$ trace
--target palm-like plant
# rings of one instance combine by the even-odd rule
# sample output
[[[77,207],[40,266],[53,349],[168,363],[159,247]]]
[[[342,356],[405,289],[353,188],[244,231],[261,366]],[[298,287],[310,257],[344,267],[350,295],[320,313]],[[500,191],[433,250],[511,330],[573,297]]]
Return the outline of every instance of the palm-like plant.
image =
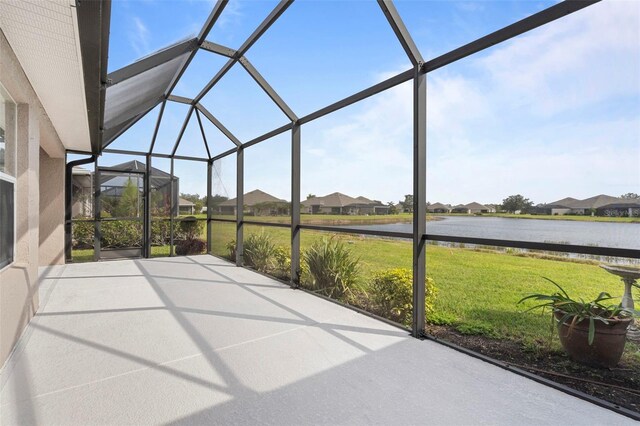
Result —
[[[359,259],[353,258],[350,250],[345,247],[342,243],[333,239],[324,238],[312,244],[303,254],[303,258],[313,282],[311,282],[313,289],[329,297],[340,299],[347,295],[351,295],[351,288],[356,282],[359,271]]]
[[[526,310],[527,312],[538,309],[546,310],[550,309],[556,317],[559,325],[566,324],[569,328],[569,332],[579,323],[586,320],[589,320],[588,339],[589,345],[592,345],[595,337],[595,323],[598,321],[608,325],[612,320],[616,320],[630,318],[638,313],[635,311],[631,312],[627,309],[623,308],[620,303],[608,304],[608,302],[615,298],[606,292],[601,292],[596,299],[586,302],[581,298],[577,300],[571,298],[565,290],[560,285],[548,278],[543,278],[556,286],[560,290],[550,294],[531,294],[521,299],[517,304],[520,304],[528,300],[532,300],[543,302]],[[552,326],[554,325],[554,316],[552,315]]]

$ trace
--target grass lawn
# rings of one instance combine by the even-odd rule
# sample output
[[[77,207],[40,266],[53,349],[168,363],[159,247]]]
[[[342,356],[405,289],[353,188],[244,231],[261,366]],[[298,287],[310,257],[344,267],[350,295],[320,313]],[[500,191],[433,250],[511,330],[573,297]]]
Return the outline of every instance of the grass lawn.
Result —
[[[563,259],[543,259],[499,252],[427,245],[427,274],[434,279],[438,292],[435,306],[437,322],[452,325],[462,333],[477,334],[518,341],[531,348],[550,345],[550,316],[537,313],[522,313],[524,307],[516,305],[517,301],[530,292],[554,292],[554,286],[542,277],[547,277],[561,284],[572,297],[593,298],[604,290],[615,296],[622,296],[623,285],[617,278],[593,264]],[[412,249],[410,241],[363,237],[345,234],[334,234],[334,238],[343,241],[360,261],[361,271],[359,283],[365,290],[373,272],[389,268],[412,268]],[[227,243],[235,239],[235,224],[214,222],[213,253],[220,256],[228,256]],[[290,247],[290,230],[254,225],[245,225],[245,239],[250,233],[263,232],[269,234],[276,245]],[[301,236],[301,247],[304,251],[315,241],[331,233],[303,230]],[[626,360],[640,367],[640,353],[637,346],[628,342],[625,356]],[[74,250],[74,261],[93,260],[93,250]],[[152,256],[168,256],[168,246],[152,247]],[[556,349],[560,346],[555,336],[550,348]]]

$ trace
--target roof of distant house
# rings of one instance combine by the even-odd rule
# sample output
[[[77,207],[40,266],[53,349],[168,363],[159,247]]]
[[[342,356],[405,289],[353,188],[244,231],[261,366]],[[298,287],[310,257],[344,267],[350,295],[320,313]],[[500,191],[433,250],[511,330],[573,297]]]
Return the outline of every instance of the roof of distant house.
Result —
[[[352,205],[362,205],[362,201],[339,192],[334,193],[320,197],[315,197],[305,200],[301,203],[303,206],[308,207],[314,205],[319,205],[323,207],[346,207]]]
[[[545,207],[567,208],[574,209],[594,209],[613,204],[630,204],[637,203],[637,200],[620,198],[602,194],[581,200],[569,197],[543,205]]]
[[[462,207],[469,209],[475,210],[476,209],[484,210],[488,210],[488,207],[479,203],[475,202],[472,202],[463,206]]]
[[[577,201],[571,208],[584,209],[588,209],[597,208],[609,204],[622,201],[621,199],[603,194],[602,194],[582,200]]]
[[[431,210],[439,209],[448,210],[450,207],[441,203],[437,202],[436,203],[430,204],[427,208]]]
[[[286,200],[277,198],[263,191],[257,189],[244,194],[243,202],[245,206],[254,206],[258,204],[269,203],[287,203]],[[225,201],[218,204],[220,206],[236,206],[236,197]]]
[[[178,200],[179,202],[179,206],[195,206],[195,204],[194,203],[190,201],[180,197]]]

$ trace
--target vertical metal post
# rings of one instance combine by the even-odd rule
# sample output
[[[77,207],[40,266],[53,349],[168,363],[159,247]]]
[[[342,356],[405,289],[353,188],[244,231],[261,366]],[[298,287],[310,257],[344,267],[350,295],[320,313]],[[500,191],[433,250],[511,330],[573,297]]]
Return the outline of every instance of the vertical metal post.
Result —
[[[298,287],[300,283],[300,213],[301,215],[300,202],[301,158],[301,126],[296,122],[292,128],[291,159],[291,283],[294,288]]]
[[[206,224],[207,228],[207,253],[211,255],[212,243],[212,223],[211,219],[212,213],[212,177],[213,161],[209,160],[207,164],[207,194],[206,196],[207,220]]]
[[[94,201],[93,205],[94,221],[94,261],[100,261],[101,239],[101,217],[100,213],[101,207],[101,195],[100,174],[98,157],[96,159],[94,165]]]
[[[170,257],[174,256],[174,210],[175,206],[174,199],[176,196],[174,186],[175,188],[174,175],[174,159],[172,156],[170,164],[170,225],[170,251],[169,255]]]
[[[144,179],[144,188],[143,192],[144,208],[143,239],[144,249],[143,253],[145,258],[151,258],[151,182],[152,158],[150,154],[146,154],[146,171]]]
[[[244,200],[244,150],[241,145],[237,151],[237,187],[236,210],[236,266],[243,266],[243,222]]]
[[[417,64],[413,84],[414,143],[413,150],[413,273],[413,312],[412,333],[413,337],[420,337],[424,335],[425,319],[425,294],[426,268],[425,241],[423,237],[426,231],[426,74],[422,73],[420,64]]]

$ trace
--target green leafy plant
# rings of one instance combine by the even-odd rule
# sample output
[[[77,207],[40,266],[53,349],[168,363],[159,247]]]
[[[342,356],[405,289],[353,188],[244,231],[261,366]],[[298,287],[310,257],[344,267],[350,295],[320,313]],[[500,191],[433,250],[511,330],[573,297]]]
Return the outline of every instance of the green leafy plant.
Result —
[[[377,314],[393,321],[407,325],[411,325],[412,320],[413,300],[413,277],[410,269],[402,268],[395,268],[381,271],[374,274],[371,282],[371,286],[368,294],[372,305],[372,310]],[[427,317],[434,311],[434,307],[437,291],[433,278],[428,277],[426,280],[426,293],[425,302]]]
[[[332,298],[342,299],[352,294],[352,288],[356,282],[360,271],[358,258],[354,258],[350,250],[345,247],[342,243],[331,238],[324,238],[313,243],[308,249],[303,252],[302,257],[308,273],[309,284],[313,290]]]
[[[274,267],[273,274],[278,277],[286,280],[290,279],[291,261],[291,257],[289,251],[285,248],[281,246],[276,246],[273,255],[273,261]]]
[[[531,294],[521,299],[518,303],[519,304],[529,300],[534,300],[542,303],[525,310],[527,312],[538,309],[542,309],[542,311],[550,310],[555,314],[557,313],[560,319],[558,320],[552,315],[552,328],[556,321],[559,324],[568,324],[570,333],[574,326],[584,321],[589,321],[588,336],[588,343],[592,346],[595,335],[595,322],[598,321],[608,325],[613,320],[617,320],[631,317],[638,314],[635,312],[630,312],[624,308],[619,303],[611,304],[606,303],[615,298],[606,292],[601,292],[594,300],[585,302],[582,298],[577,300],[571,298],[561,286],[548,278],[544,278],[558,288],[558,291],[551,294]]]
[[[179,228],[183,235],[183,239],[187,240],[196,238],[202,233],[204,226],[203,222],[197,220],[197,218],[193,216],[187,216],[179,221]]]
[[[258,233],[251,234],[244,240],[244,259],[247,265],[252,267],[258,271],[266,273],[273,268],[276,247],[270,235],[265,233],[262,230]]]
[[[228,258],[233,261],[235,262],[236,257],[237,245],[235,240],[230,240],[226,245],[226,247],[228,251]]]
[[[187,216],[179,222],[179,228],[182,234],[182,237],[176,245],[176,254],[181,255],[186,255],[199,254],[204,252],[206,248],[206,242],[198,237],[203,229],[203,224],[193,216]]]

